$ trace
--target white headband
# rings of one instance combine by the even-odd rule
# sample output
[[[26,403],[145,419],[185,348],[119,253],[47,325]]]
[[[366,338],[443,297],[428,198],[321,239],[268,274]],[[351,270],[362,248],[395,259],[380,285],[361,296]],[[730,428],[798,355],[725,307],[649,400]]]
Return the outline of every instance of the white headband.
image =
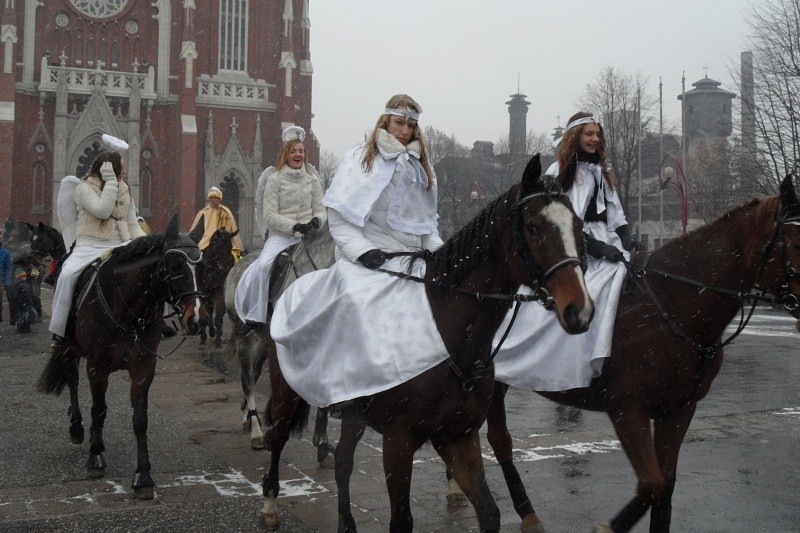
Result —
[[[105,133],[100,136],[102,140],[110,149],[118,151],[125,151],[129,149],[129,145],[123,140]]]
[[[564,131],[565,135],[569,130],[581,125],[592,123],[597,123],[592,115],[576,119],[569,123],[567,125]],[[563,139],[563,135],[553,142],[553,146],[557,147]]]
[[[282,139],[284,143],[297,138],[300,142],[304,142],[306,134],[305,130],[299,126],[293,125],[288,127],[283,131],[282,135]]]
[[[407,108],[405,109],[386,108],[383,114],[398,116],[406,117],[408,119],[418,121],[419,119],[419,113]]]

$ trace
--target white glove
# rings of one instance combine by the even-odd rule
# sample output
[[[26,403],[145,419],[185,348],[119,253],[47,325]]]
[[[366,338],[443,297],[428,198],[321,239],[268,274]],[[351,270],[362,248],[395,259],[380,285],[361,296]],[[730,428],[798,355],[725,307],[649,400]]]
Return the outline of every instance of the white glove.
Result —
[[[114,171],[112,163],[110,161],[106,161],[101,165],[100,169],[100,173],[102,178],[105,183],[111,180],[116,180],[117,177]]]

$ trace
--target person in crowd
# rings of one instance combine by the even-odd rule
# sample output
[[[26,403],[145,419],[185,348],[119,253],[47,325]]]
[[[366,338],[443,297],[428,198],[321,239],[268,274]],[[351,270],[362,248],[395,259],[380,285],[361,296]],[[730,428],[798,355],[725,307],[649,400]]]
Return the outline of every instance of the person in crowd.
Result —
[[[12,285],[8,288],[13,304],[12,314],[17,333],[31,333],[31,324],[35,322],[37,318],[37,313],[34,306],[34,296],[29,284],[28,274],[25,269],[21,267],[17,267],[15,271],[15,276]]]
[[[145,234],[139,225],[128,185],[125,180],[126,166],[121,154],[115,150],[101,152],[93,162],[87,174],[76,187],[74,193],[74,202],[77,209],[77,221],[75,247],[64,263],[53,295],[52,314],[49,329],[54,335],[51,352],[66,346],[66,327],[72,303],[73,292],[79,276],[83,269],[109,248],[119,246]]]
[[[558,325],[556,315],[536,302],[523,305],[515,322],[495,359],[495,376],[497,380],[510,385],[540,391],[553,391],[584,387],[601,372],[604,358],[610,355],[612,335],[616,312],[627,271],[625,264],[637,243],[632,239],[617,190],[617,183],[606,155],[602,125],[590,113],[580,112],[570,117],[563,136],[556,141],[558,159],[546,170],[546,175],[559,177],[561,186],[566,192],[577,215],[583,220],[588,256],[585,278],[587,289],[595,304],[595,315],[588,331],[580,335],[569,335]],[[511,312],[498,330],[498,335],[506,331],[510,318]]]
[[[337,247],[337,260],[331,268],[304,275],[292,284],[277,302],[271,322],[271,334],[277,345],[281,370],[292,388],[313,405],[326,406],[388,389],[430,368],[446,358],[447,352],[433,318],[423,284],[393,276],[383,271],[406,272],[419,276],[424,275],[425,261],[410,263],[408,256],[411,251],[434,250],[442,244],[438,229],[436,182],[418,121],[422,109],[414,99],[399,93],[388,100],[369,139],[346,153],[322,201],[328,208],[328,223]],[[413,339],[412,357],[408,342]]]
[[[235,299],[236,311],[242,321],[255,324],[267,323],[270,272],[275,258],[281,251],[296,243],[310,232],[320,228],[327,221],[327,212],[322,203],[323,190],[320,179],[307,163],[304,142],[305,132],[300,126],[291,126],[283,132],[284,143],[279,153],[276,166],[266,170],[264,176],[263,195],[255,200],[262,203],[263,220],[268,236],[259,258],[245,270],[236,288]]]
[[[12,258],[10,253],[7,248],[4,247],[3,243],[4,233],[0,238],[0,287],[6,294],[6,298],[8,302],[9,310],[9,314],[13,305],[11,299],[8,289],[11,285],[13,281],[13,275]],[[2,294],[0,294],[0,323],[2,323],[2,310],[3,306],[2,299]]]
[[[220,228],[224,228],[229,232],[234,233],[237,229],[237,224],[233,214],[229,208],[222,204],[223,194],[219,188],[215,187],[211,187],[207,193],[208,205],[198,212],[192,224],[191,229],[195,228],[203,216],[204,218],[204,234],[198,244],[199,249],[202,251],[208,247],[212,235]],[[244,250],[241,240],[237,234],[232,241],[232,252],[236,261],[240,259]]]
[[[5,220],[3,230],[4,228],[4,237],[6,244],[10,243],[13,239],[13,232],[15,228],[15,224],[12,218],[9,217]]]
[[[28,289],[32,299],[32,304],[36,314],[34,318],[34,322],[40,322],[42,314],[41,300],[40,296],[39,269],[43,266],[32,250],[31,245],[26,242],[13,257],[13,267],[16,273],[21,268],[25,273],[25,281],[28,285]],[[11,323],[16,323],[17,315],[12,310]]]

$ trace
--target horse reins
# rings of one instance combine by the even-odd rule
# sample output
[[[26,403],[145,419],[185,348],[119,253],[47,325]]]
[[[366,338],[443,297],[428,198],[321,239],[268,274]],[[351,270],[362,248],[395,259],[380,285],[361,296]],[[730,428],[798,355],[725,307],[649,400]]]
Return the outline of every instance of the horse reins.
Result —
[[[130,346],[136,343],[139,349],[151,354],[163,360],[177,350],[187,338],[185,336],[174,349],[163,357],[143,344],[140,335],[147,325],[172,316],[178,316],[183,327],[183,321],[177,304],[183,298],[189,296],[203,296],[202,291],[189,291],[173,295],[168,285],[168,299],[163,301],[172,308],[172,313],[166,316],[160,316],[156,319],[145,319],[138,316],[127,303],[116,280],[116,272],[112,270],[112,279],[114,283],[114,288],[127,312],[134,320],[136,325],[132,328],[117,320],[104,293],[100,277],[100,270],[107,263],[103,261],[96,267],[97,277],[95,285],[98,298],[107,316],[117,328],[127,335],[132,335],[126,354],[130,350]],[[202,257],[202,252],[199,259],[195,260],[191,259],[186,252],[178,248],[166,250],[166,254],[175,253],[183,255],[187,262],[193,264],[199,263]],[[163,270],[162,260],[158,259],[160,266],[159,270]]]

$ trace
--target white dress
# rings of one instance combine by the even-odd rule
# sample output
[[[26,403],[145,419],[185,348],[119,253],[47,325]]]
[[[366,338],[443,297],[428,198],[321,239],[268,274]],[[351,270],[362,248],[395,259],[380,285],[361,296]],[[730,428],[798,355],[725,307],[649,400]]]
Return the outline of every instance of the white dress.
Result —
[[[407,149],[384,136],[380,154],[375,157],[371,173],[362,172],[360,164],[363,146],[351,150],[344,158],[323,201],[329,208],[329,222],[339,258],[332,267],[302,276],[289,287],[276,304],[271,323],[271,334],[276,343],[281,370],[288,383],[304,399],[314,406],[323,406],[387,390],[431,368],[447,358],[447,351],[436,326],[423,284],[368,269],[356,261],[366,251],[377,248],[390,252],[437,248],[441,243],[436,226],[436,189],[426,190],[427,179],[410,144]],[[407,271],[408,257],[395,257],[381,267],[393,271]],[[411,273],[424,276],[424,261],[416,261]]]
[[[523,303],[508,336],[495,359],[495,378],[502,383],[535,391],[558,391],[585,387],[601,372],[604,359],[610,355],[613,330],[622,286],[626,273],[625,264],[589,257],[585,277],[587,288],[595,306],[594,318],[587,332],[577,335],[570,335],[560,326],[556,314],[536,302]],[[617,192],[610,189],[603,179],[598,165],[579,161],[574,185],[568,194],[576,213],[583,219],[598,183],[604,185],[597,197],[596,209],[598,214],[606,210],[607,223],[595,221],[585,223],[584,230],[594,238],[614,246],[623,251],[625,258],[629,260],[629,254],[624,251],[615,229],[627,224]],[[495,337],[493,347],[497,345],[511,318],[510,310]],[[547,171],[548,175],[558,175],[558,164],[554,163]],[[527,287],[521,287],[520,293],[531,293]]]

